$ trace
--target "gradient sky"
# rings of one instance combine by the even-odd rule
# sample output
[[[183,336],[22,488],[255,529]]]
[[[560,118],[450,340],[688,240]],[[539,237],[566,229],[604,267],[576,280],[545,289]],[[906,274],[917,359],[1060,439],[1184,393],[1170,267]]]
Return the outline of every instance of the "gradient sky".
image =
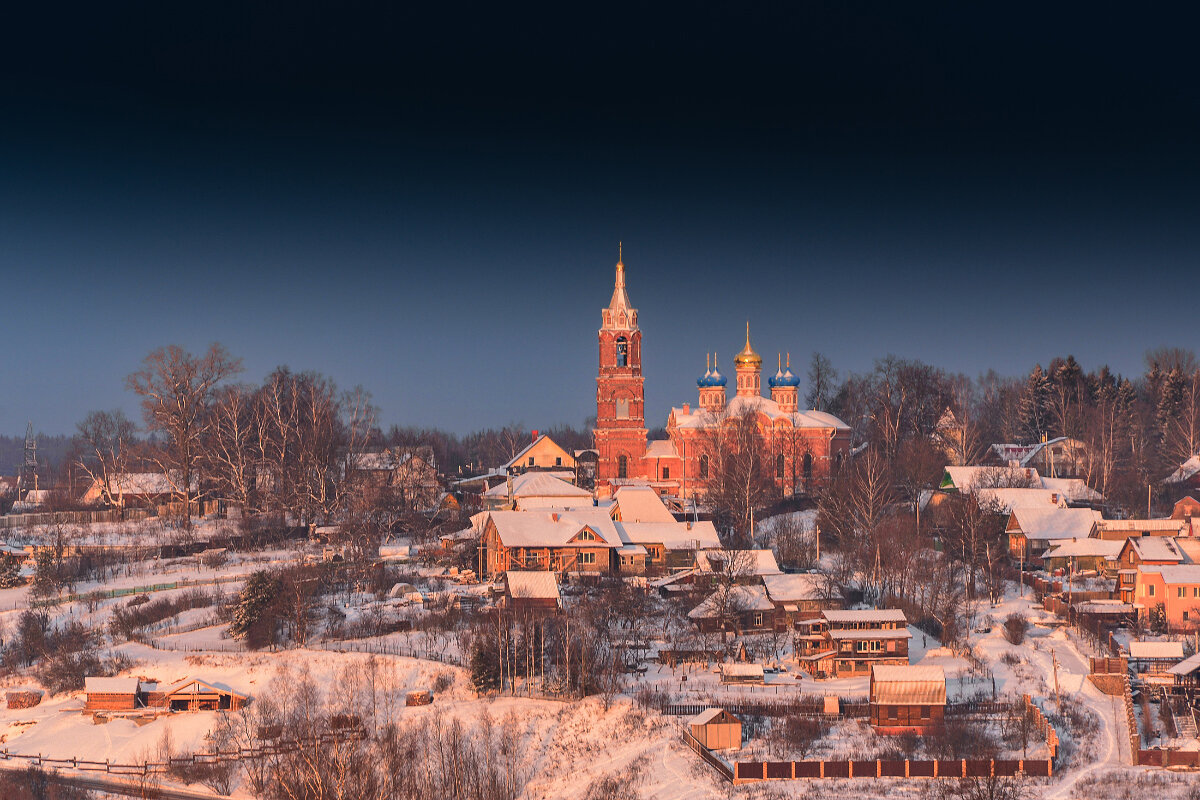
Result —
[[[371,390],[385,424],[433,425],[462,432],[488,426],[577,424],[593,413],[598,312],[610,297],[617,241],[624,240],[630,297],[641,312],[649,424],[663,424],[670,403],[693,402],[706,351],[729,366],[749,317],[755,346],[772,365],[776,351],[792,351],[794,366],[819,349],[844,373],[869,369],[874,359],[891,352],[973,375],[990,367],[1010,375],[1071,352],[1086,366],[1139,374],[1144,350],[1164,343],[1197,349],[1195,266],[1200,248],[1199,111],[1190,20],[1094,3],[1083,12],[1011,5],[810,4],[650,11],[639,5],[525,12],[500,6],[338,10],[303,4],[54,7],[16,11],[0,37],[0,274],[5,302],[0,313],[0,431],[20,435],[27,419],[47,433],[67,432],[91,408],[137,408],[122,382],[150,349],[174,342],[197,351],[218,340],[246,361],[245,379],[256,382],[279,363]]]

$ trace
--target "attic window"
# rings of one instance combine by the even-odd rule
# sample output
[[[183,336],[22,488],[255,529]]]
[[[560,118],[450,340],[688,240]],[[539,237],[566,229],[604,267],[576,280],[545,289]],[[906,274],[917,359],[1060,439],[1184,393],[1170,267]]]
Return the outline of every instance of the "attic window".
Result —
[[[590,541],[595,541],[597,537],[589,530],[585,529],[579,533],[577,538],[581,540]]]

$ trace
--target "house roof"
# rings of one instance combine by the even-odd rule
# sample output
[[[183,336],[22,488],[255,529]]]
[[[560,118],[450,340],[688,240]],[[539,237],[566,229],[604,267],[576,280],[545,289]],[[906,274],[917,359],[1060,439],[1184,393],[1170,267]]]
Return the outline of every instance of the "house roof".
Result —
[[[707,724],[721,717],[724,712],[722,708],[710,708],[689,719],[686,723],[690,726],[695,725],[702,725]]]
[[[697,407],[686,413],[682,407],[673,407],[670,414],[679,428],[705,428],[714,427],[725,419],[735,417],[749,410],[765,415],[770,421],[786,420],[796,428],[810,428],[844,430],[849,431],[849,426],[837,417],[828,413],[814,410],[791,412],[782,412],[777,402],[769,398],[760,397],[733,396],[728,402],[723,413],[716,414]]]
[[[108,483],[110,492],[115,495],[153,495],[168,494],[180,490],[181,479],[174,483],[166,474],[157,472],[144,472],[142,473],[118,473],[110,476]],[[197,479],[193,476],[191,489],[195,489],[197,485]],[[98,479],[93,482],[93,487],[98,487],[101,483]]]
[[[1177,565],[1164,565],[1156,568],[1166,585],[1189,584],[1200,584],[1200,564],[1181,564]]]
[[[1200,455],[1193,455],[1183,462],[1177,469],[1164,479],[1164,483],[1181,483],[1187,481],[1200,472]]]
[[[903,611],[899,609],[871,609],[841,610],[829,609],[821,612],[821,616],[828,622],[850,623],[859,622],[890,622],[905,623],[906,619]]]
[[[746,575],[765,576],[782,574],[773,552],[766,549],[756,550],[712,550],[696,552],[697,565],[702,572],[722,573],[725,565],[730,560]]]
[[[1058,492],[1065,496],[1068,501],[1077,503],[1100,502],[1104,499],[1102,494],[1088,486],[1084,480],[1079,478],[1059,478],[1041,477],[1042,488]]]
[[[502,543],[507,547],[559,547],[576,546],[571,540],[585,528],[590,529],[604,541],[580,541],[579,545],[589,547],[619,547],[625,544],[613,521],[605,511],[594,509],[580,509],[556,512],[550,511],[494,511],[486,513],[494,525]]]
[[[720,547],[720,541],[712,521],[704,521],[689,523],[671,521],[673,522],[620,522],[615,524],[627,542],[639,544],[660,544],[667,550],[688,550]]]
[[[1096,526],[1098,532],[1180,532],[1189,526],[1188,520],[1164,519],[1128,519],[1124,520],[1099,520]]]
[[[763,576],[763,581],[769,598],[775,603],[792,603],[800,601],[822,600],[832,598],[841,598],[841,593],[827,582],[823,576],[815,574],[777,574]]]
[[[752,663],[726,662],[720,664],[719,667],[722,675],[730,676],[751,677],[761,677],[765,674],[762,664]]]
[[[1107,559],[1116,559],[1124,545],[1124,540],[1116,540],[1089,538],[1081,538],[1064,541],[1051,545],[1043,555],[1043,559],[1056,558],[1083,557],[1103,557]]]
[[[984,488],[1011,487],[1041,487],[1040,476],[1035,468],[1015,468],[1004,466],[958,466],[952,465],[946,467],[942,483],[942,488],[955,488],[963,492],[971,493]]]
[[[518,571],[510,570],[505,573],[505,580],[509,596],[516,598],[533,599],[561,599],[557,580],[554,573],[547,571]]]
[[[623,522],[655,522],[674,523],[676,520],[659,496],[652,488],[641,486],[621,486],[613,495],[614,504],[612,508],[614,515],[618,515]]]
[[[1067,505],[1065,497],[1060,493],[1040,488],[990,488],[977,490],[972,494],[980,504],[989,503],[1004,513],[1010,513],[1018,509],[1030,509],[1063,507]]]
[[[1123,555],[1126,547],[1132,549],[1142,561],[1166,561],[1176,563],[1185,562],[1185,556],[1175,543],[1173,537],[1153,536],[1142,536],[1125,539],[1121,551]]]
[[[85,691],[89,694],[127,694],[132,695],[137,694],[140,684],[138,678],[124,677],[90,677],[85,677]]]
[[[1062,508],[1052,505],[1042,507],[1017,507],[1012,510],[1012,515],[1021,532],[1029,539],[1046,540],[1085,538],[1089,536],[1095,523],[1102,518],[1101,512],[1090,509]]]
[[[514,497],[526,499],[532,497],[565,497],[591,500],[592,493],[546,472],[527,472],[513,478],[512,493]],[[504,498],[508,496],[507,482],[502,482],[482,493],[483,498]]]
[[[938,705],[945,704],[947,699],[945,674],[942,666],[872,665],[870,701],[879,704],[905,704]]]
[[[1182,660],[1184,656],[1182,642],[1174,641],[1130,641],[1129,646],[1130,659],[1172,659],[1176,661]]]
[[[241,694],[222,684],[214,684],[194,678],[185,678],[162,691],[164,696],[185,693],[199,693],[212,692],[231,695],[237,697],[245,698],[246,696]]]
[[[839,640],[904,639],[912,638],[911,634],[905,626],[901,628],[877,629],[833,629],[828,632],[830,639]]]
[[[748,611],[770,611],[775,608],[767,597],[765,587],[761,586],[753,586],[735,585],[730,587],[721,589],[713,593],[687,614],[690,619],[700,619],[713,618],[719,616],[723,593],[728,591],[729,595],[725,601],[727,610]]]

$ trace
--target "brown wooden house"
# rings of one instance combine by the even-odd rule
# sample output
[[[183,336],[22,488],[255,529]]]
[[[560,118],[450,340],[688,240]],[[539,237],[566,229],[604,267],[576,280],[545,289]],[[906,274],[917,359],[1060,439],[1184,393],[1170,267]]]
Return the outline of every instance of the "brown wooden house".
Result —
[[[796,623],[796,648],[802,667],[818,678],[868,675],[873,665],[907,665],[909,633],[904,613],[898,609],[848,610],[829,609],[821,612],[819,616]]]
[[[942,726],[947,698],[945,674],[941,666],[906,666],[876,664],[871,669],[869,692],[869,707],[870,723],[879,733],[892,734],[911,732],[923,734]]]
[[[742,744],[742,722],[729,712],[719,708],[710,708],[688,720],[689,730],[693,738],[702,746],[711,750],[725,749],[734,750],[740,749]]]
[[[248,701],[247,697],[239,694],[228,688],[207,683],[198,679],[188,678],[162,690],[156,685],[146,693],[146,706],[174,712],[233,710],[242,709]]]
[[[503,575],[504,593],[500,600],[501,607],[516,614],[554,614],[562,609],[562,600],[555,573],[543,571],[522,571],[510,570]]]
[[[85,711],[132,711],[145,706],[146,686],[136,678],[94,677],[85,677]]]

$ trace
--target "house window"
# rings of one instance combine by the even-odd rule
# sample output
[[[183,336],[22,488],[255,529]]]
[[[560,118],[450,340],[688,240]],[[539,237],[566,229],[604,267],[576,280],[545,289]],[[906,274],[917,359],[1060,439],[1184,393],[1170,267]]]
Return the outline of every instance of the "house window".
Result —
[[[763,616],[762,612],[754,612],[753,623],[755,627],[761,627],[763,624]]]
[[[623,336],[616,339],[616,364],[619,368],[628,366],[628,359],[629,349],[628,340]]]
[[[785,469],[785,458],[783,454],[778,454],[776,460],[776,477],[780,479],[784,479]]]
[[[898,719],[898,706],[887,706],[887,719]]]
[[[558,466],[562,466],[562,458],[560,457],[556,457],[555,461],[555,465]]]
[[[931,711],[930,706],[920,706],[920,718],[923,720],[927,720],[931,718]]]
[[[1192,594],[1193,598],[1200,598],[1200,587],[1193,587]]]
[[[594,565],[596,562],[596,556],[595,552],[588,551],[580,553],[579,559],[579,563],[587,565]]]
[[[670,477],[670,471],[669,467],[664,466],[662,469],[662,479],[667,481]]]
[[[1184,587],[1177,587],[1177,598],[1184,598],[1186,595],[1186,591]]]
[[[709,474],[709,456],[706,454],[702,454],[699,463],[699,478],[707,478]]]
[[[628,478],[628,458],[624,455],[618,456],[618,478]]]
[[[531,455],[528,459],[528,466],[530,467],[534,466],[535,462],[535,458]]]
[[[1155,586],[1152,584],[1146,586],[1146,594],[1151,597],[1155,596]]]
[[[596,536],[589,530],[585,529],[579,533],[578,538],[579,540],[594,541],[596,540]]]

